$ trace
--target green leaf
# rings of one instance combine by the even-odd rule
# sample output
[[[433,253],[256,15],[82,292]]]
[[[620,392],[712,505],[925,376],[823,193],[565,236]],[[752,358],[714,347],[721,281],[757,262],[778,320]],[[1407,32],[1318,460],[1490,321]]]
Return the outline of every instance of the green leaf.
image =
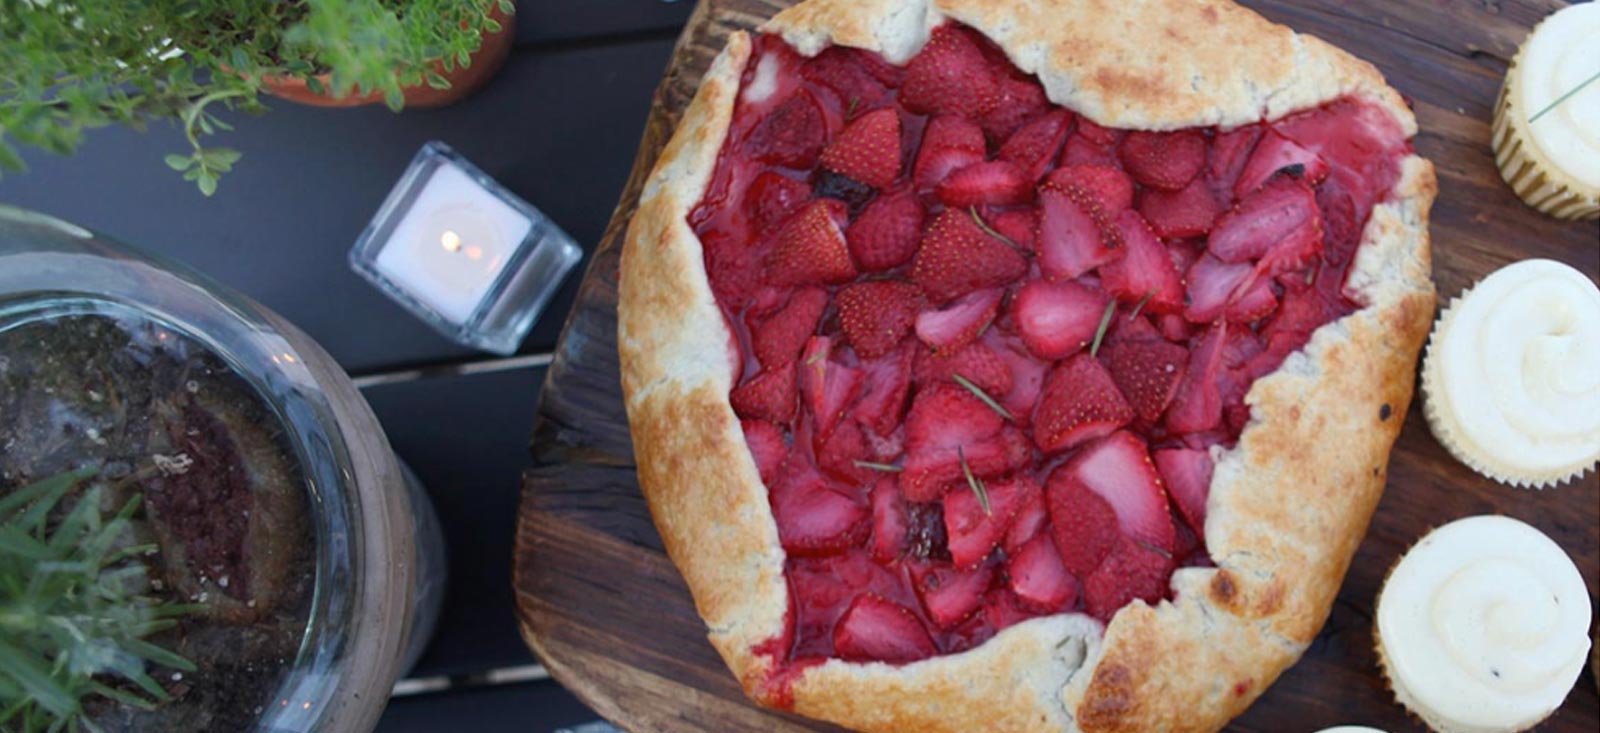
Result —
[[[77,698],[53,679],[48,669],[34,661],[34,657],[19,650],[4,639],[0,639],[0,673],[9,677],[35,701],[56,716],[63,717],[75,714],[81,711]]]
[[[218,180],[216,175],[208,171],[203,171],[196,179],[197,186],[202,194],[208,197],[213,196],[216,192]]]
[[[180,154],[168,154],[163,159],[166,165],[174,171],[183,171],[188,169],[194,162],[193,157]]]
[[[136,655],[145,660],[167,667],[191,673],[197,669],[193,663],[181,656],[160,647],[138,639],[128,639],[123,641],[123,647],[129,652]]]
[[[324,95],[328,94],[328,89],[321,79],[315,76],[310,76],[305,79],[308,90],[314,94],[320,95]]]

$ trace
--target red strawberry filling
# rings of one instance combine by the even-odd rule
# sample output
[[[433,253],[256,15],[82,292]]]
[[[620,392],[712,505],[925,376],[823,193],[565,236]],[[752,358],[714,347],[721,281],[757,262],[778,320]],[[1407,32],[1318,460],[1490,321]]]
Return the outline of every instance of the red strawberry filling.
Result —
[[[765,483],[787,560],[791,604],[787,633],[761,646],[776,660],[775,685],[825,658],[903,663],[972,648],[1010,625],[1048,614],[1078,611],[1106,621],[1128,602],[1168,599],[1174,569],[1210,563],[1203,539],[1213,446],[1231,447],[1249,419],[1248,386],[1305,344],[1315,329],[1360,307],[1343,288],[1371,207],[1389,197],[1409,143],[1384,111],[1353,99],[1235,130],[1124,131],[1102,127],[1047,101],[1041,87],[981,36],[952,23],[936,30],[926,48],[902,69],[864,51],[834,48],[806,60],[776,38],[758,38],[746,83],[759,63],[777,62],[775,91],[759,99],[742,95],[710,187],[689,220],[703,243],[709,280],[741,349],[743,367],[730,398]]]

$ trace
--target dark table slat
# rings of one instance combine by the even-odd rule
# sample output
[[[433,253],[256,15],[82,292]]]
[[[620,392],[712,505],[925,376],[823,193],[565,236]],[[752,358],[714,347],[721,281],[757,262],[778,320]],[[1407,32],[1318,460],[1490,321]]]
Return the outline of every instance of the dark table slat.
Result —
[[[594,720],[594,714],[586,709],[569,693],[552,681],[444,692],[392,700],[375,733],[439,733],[443,731],[469,730],[473,733],[544,733]]]
[[[209,201],[162,164],[162,155],[183,149],[182,135],[163,126],[142,135],[120,128],[92,131],[78,156],[67,158],[29,153],[30,171],[0,178],[0,201],[43,211],[186,263],[266,304],[306,330],[351,371],[364,372],[396,365],[478,357],[476,353],[450,343],[399,309],[348,270],[345,254],[416,150],[429,139],[443,139],[554,219],[587,248],[598,239],[612,211],[618,186],[627,176],[645,112],[673,44],[661,41],[514,55],[488,89],[452,108],[392,114],[381,108],[327,111],[276,101],[267,117],[236,119],[238,131],[219,135],[214,144],[237,147],[245,158]],[[574,275],[525,344],[525,352],[550,349],[577,289]]]
[[[517,475],[526,461],[526,441],[545,370],[520,369],[513,371],[421,380],[369,388],[365,392],[397,453],[421,477],[443,525],[449,556],[450,583],[438,630],[412,676],[461,675],[535,662],[520,638],[512,612],[513,600],[510,585],[510,555],[518,496]]]
[[[517,29],[516,44],[519,52],[527,48],[556,43],[596,42],[619,36],[635,37],[646,34],[661,33],[672,34],[684,24],[694,7],[694,3],[684,0],[521,0],[517,4]]]

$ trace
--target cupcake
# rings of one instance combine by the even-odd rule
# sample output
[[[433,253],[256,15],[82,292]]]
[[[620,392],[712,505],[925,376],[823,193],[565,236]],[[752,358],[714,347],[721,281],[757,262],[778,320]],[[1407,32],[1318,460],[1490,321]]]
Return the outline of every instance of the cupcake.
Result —
[[[1594,52],[1600,45],[1600,3],[1580,3],[1556,12],[1541,22],[1524,42],[1508,70],[1495,111],[1492,145],[1502,177],[1527,204],[1554,217],[1571,220],[1600,218],[1600,123],[1600,56]]]
[[[1378,597],[1375,629],[1379,662],[1398,701],[1438,733],[1509,733],[1529,729],[1552,713],[1570,692],[1588,658],[1591,609],[1584,580],[1571,559],[1540,530],[1504,516],[1477,516],[1456,521],[1435,529],[1410,549],[1392,569]]]
[[[1589,278],[1569,266],[1554,261],[1534,259],[1515,263],[1496,271],[1453,300],[1436,322],[1421,369],[1425,416],[1435,437],[1459,460],[1484,475],[1506,484],[1542,488],[1579,476],[1600,461],[1600,291]]]

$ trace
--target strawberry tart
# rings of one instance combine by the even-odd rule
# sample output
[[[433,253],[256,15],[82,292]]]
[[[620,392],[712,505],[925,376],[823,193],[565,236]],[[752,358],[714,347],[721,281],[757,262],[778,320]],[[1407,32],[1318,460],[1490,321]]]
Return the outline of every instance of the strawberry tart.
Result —
[[[1040,733],[1064,731],[1215,731],[1245,708],[1304,651],[1322,624],[1383,489],[1388,456],[1410,402],[1414,363],[1434,313],[1426,219],[1436,189],[1431,166],[1413,153],[1414,115],[1372,66],[1224,0],[809,0],[774,17],[755,34],[732,34],[647,183],[622,256],[619,312],[622,377],[642,487],[670,555],[685,577],[716,648],[755,701],[865,731]]]

